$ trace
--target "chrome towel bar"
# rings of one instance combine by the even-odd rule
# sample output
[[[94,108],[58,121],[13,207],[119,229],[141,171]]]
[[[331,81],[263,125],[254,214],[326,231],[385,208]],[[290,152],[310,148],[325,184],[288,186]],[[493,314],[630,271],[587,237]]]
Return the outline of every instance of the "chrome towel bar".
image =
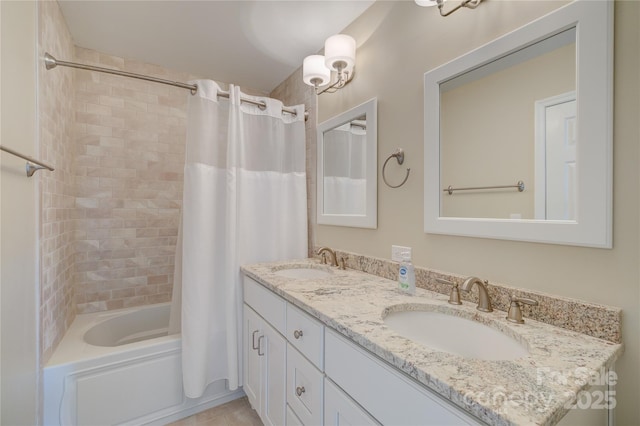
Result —
[[[517,188],[519,192],[523,192],[525,188],[524,182],[519,180],[516,185],[489,186],[481,187],[470,187],[456,188],[449,186],[442,191],[444,192],[448,192],[449,195],[452,195],[454,191],[478,190],[493,189]]]
[[[27,161],[26,166],[26,173],[27,177],[31,177],[37,171],[42,169],[46,169],[50,171],[54,171],[54,168],[50,166],[45,163],[41,162],[30,157],[19,153],[9,148],[4,147],[0,145],[0,150],[8,153],[18,157]]]

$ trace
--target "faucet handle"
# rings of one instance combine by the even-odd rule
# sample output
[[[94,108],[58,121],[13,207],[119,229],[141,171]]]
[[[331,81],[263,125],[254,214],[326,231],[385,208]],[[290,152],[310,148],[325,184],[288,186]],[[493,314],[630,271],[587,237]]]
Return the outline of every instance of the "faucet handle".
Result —
[[[510,305],[506,319],[511,322],[521,324],[525,322],[522,316],[521,305],[525,304],[533,306],[538,306],[538,301],[529,298],[519,297],[513,295],[509,296],[510,301]]]
[[[322,252],[321,255],[321,264],[327,264],[326,253]]]
[[[459,290],[458,283],[449,281],[441,278],[436,278],[436,281],[443,284],[449,285],[453,286],[452,287],[449,297],[448,303],[455,305],[461,305],[462,303],[460,299],[460,295]]]

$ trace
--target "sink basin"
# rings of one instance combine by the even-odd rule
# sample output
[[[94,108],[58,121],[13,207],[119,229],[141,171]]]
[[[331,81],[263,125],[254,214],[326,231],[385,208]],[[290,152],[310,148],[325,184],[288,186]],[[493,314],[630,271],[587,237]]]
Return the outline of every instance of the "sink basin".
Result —
[[[330,276],[334,273],[329,269],[322,268],[318,266],[315,267],[310,265],[295,265],[275,270],[274,273],[279,276],[288,278],[301,279],[314,279],[325,278]]]
[[[486,360],[511,360],[528,356],[528,350],[524,345],[511,337],[493,328],[475,321],[439,312],[411,310],[413,311],[397,311],[388,313],[384,319],[385,325],[402,336],[437,350],[452,353],[467,358]]]

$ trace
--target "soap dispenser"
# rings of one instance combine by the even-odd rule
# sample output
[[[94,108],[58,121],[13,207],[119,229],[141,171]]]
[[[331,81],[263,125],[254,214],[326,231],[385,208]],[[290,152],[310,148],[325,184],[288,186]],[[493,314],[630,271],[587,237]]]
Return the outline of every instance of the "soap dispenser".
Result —
[[[411,262],[411,258],[409,253],[405,252],[402,255],[402,261],[399,269],[398,284],[400,290],[409,294],[414,295],[416,291],[415,278],[415,270],[413,265]]]

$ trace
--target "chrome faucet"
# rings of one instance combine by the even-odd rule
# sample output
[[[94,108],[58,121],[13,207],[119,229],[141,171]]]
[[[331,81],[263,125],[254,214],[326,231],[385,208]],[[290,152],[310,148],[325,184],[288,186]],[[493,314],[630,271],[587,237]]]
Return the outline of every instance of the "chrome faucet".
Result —
[[[471,290],[474,284],[478,287],[479,301],[477,309],[484,312],[491,312],[493,311],[489,295],[488,294],[486,284],[488,284],[487,280],[482,280],[476,277],[468,277],[463,283],[460,288],[462,290],[467,292]]]
[[[337,260],[336,254],[333,250],[328,247],[321,247],[321,248],[317,250],[317,255],[322,255],[322,263],[325,264],[326,262],[326,258],[325,254],[328,252],[331,258],[331,265],[334,266],[338,267],[339,266]]]

